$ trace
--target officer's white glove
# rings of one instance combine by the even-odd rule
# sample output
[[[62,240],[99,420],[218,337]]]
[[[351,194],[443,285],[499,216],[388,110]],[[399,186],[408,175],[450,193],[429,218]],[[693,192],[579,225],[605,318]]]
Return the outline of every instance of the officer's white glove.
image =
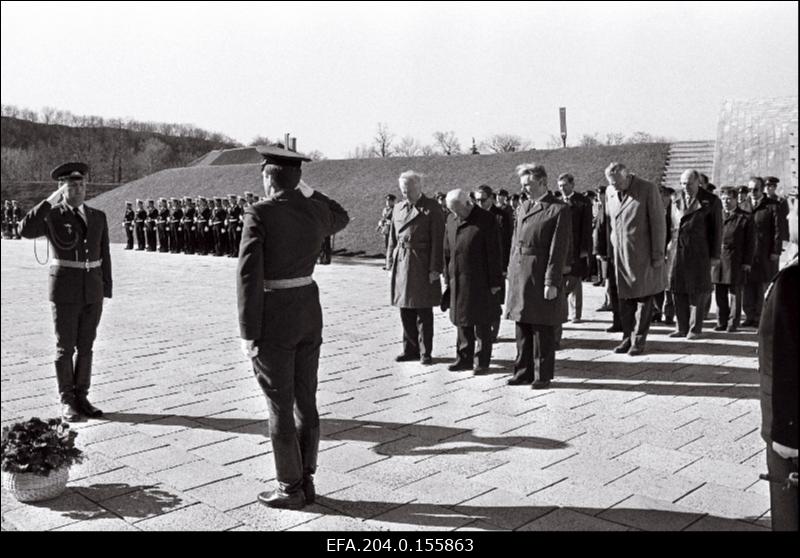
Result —
[[[258,355],[258,350],[255,340],[250,340],[242,339],[240,342],[240,348],[242,353],[246,358],[251,359]]]
[[[61,197],[66,191],[67,187],[67,183],[63,184],[46,199],[50,205],[54,205],[59,202]]]
[[[777,442],[773,441],[772,445],[772,449],[780,456],[785,459],[798,458],[798,449],[785,446]]]
[[[312,196],[315,191],[309,186],[301,179],[297,187],[298,190],[302,193],[304,197],[308,198]]]
[[[547,300],[552,300],[556,298],[558,293],[558,291],[557,287],[553,286],[545,286],[544,293],[544,298]]]

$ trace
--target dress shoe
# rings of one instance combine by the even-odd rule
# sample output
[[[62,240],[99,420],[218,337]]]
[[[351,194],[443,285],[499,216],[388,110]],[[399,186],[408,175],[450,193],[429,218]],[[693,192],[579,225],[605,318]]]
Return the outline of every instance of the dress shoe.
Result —
[[[622,332],[622,328],[618,326],[613,325],[604,330],[608,333],[618,333]]]
[[[77,402],[77,406],[81,414],[87,417],[92,418],[99,418],[103,416],[103,411],[96,407],[91,404],[88,399],[79,397]]]
[[[410,355],[403,353],[399,354],[396,358],[395,356],[395,361],[399,362],[416,361],[420,359],[419,355]]]
[[[687,337],[687,332],[675,331],[668,335],[668,337],[672,338],[676,338]]]
[[[433,363],[432,358],[430,355],[425,355],[420,358],[420,363],[423,365],[430,365]]]
[[[313,476],[309,475],[305,475],[303,481],[303,492],[305,499],[306,504],[309,505],[314,503],[316,494],[314,485]]]
[[[611,306],[607,304],[604,304],[595,310],[599,312],[612,311],[612,310]]]
[[[632,346],[631,340],[627,339],[613,349],[614,353],[621,354],[629,352]]]
[[[693,332],[690,331],[686,336],[687,340],[695,340],[700,339],[703,337],[701,333],[697,333]]]
[[[304,507],[306,503],[305,495],[303,490],[298,490],[294,492],[288,493],[280,489],[271,491],[263,492],[258,495],[258,500],[263,504],[271,508],[292,509],[300,509]]]
[[[733,325],[729,325],[726,329],[726,332],[730,332],[731,333],[739,331],[737,327]]]
[[[643,354],[644,354],[644,349],[642,346],[636,345],[632,345],[628,353],[629,356],[639,356]]]
[[[489,366],[479,366],[481,365],[474,367],[474,371],[473,374],[476,375],[480,375],[488,373],[490,369]]]
[[[526,379],[523,377],[517,377],[515,376],[506,381],[507,385],[511,385],[512,386],[530,384],[532,380]]]
[[[463,362],[458,361],[448,366],[448,371],[463,371],[470,370],[473,368],[470,364]]]
[[[727,326],[723,325],[719,325],[715,327],[714,326],[714,331],[722,332],[727,330]]]
[[[580,318],[573,318],[571,321],[572,324],[578,324],[583,323],[583,320]]]
[[[757,322],[753,320],[748,319],[741,323],[741,327],[752,328],[757,328],[758,326]]]
[[[674,326],[676,323],[674,319],[672,318],[666,318],[663,320],[663,324],[669,326]]]
[[[70,422],[80,421],[80,413],[77,408],[76,404],[72,402],[62,403],[61,413],[61,417],[63,421]]]
[[[531,384],[531,388],[536,390],[541,389],[545,389],[549,387],[551,382],[549,381],[551,380],[536,380]]]

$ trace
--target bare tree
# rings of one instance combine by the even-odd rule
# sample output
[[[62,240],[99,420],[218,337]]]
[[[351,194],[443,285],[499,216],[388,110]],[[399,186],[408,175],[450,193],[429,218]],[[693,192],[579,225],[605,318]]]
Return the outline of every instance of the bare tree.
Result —
[[[620,145],[624,143],[624,134],[617,132],[610,132],[605,134],[605,145]]]
[[[354,149],[348,153],[347,158],[354,159],[359,159],[372,158],[376,157],[373,147],[365,144],[361,144]]]
[[[414,138],[410,136],[404,136],[395,147],[394,150],[395,155],[403,157],[413,157],[421,154],[421,148],[418,141]]]
[[[596,132],[593,134],[585,134],[578,140],[578,145],[584,147],[592,147],[601,145],[601,141],[597,138],[599,134]]]
[[[451,155],[456,155],[461,153],[461,148],[459,140],[456,137],[454,131],[436,131],[433,135],[436,144],[444,155],[450,156]]]
[[[496,153],[499,153],[521,151],[529,149],[533,147],[532,143],[515,134],[495,134],[483,142],[481,145]]]
[[[626,139],[625,143],[632,144],[645,143],[649,143],[653,142],[653,136],[646,132],[641,131],[637,131],[630,136]]]
[[[377,129],[376,134],[373,139],[373,149],[377,157],[384,158],[392,156],[393,148],[392,143],[395,136],[389,129],[387,123],[379,123]]]
[[[260,135],[256,135],[248,144],[248,146],[267,145],[272,145],[275,143],[268,138],[268,137]]]
[[[422,145],[420,148],[420,155],[423,156],[435,156],[439,154],[436,149],[433,145]]]
[[[321,151],[317,150],[313,150],[309,152],[305,154],[305,155],[313,161],[318,161],[325,160],[327,159]]]
[[[545,146],[549,149],[557,149],[562,147],[562,141],[561,137],[553,134],[550,134]]]

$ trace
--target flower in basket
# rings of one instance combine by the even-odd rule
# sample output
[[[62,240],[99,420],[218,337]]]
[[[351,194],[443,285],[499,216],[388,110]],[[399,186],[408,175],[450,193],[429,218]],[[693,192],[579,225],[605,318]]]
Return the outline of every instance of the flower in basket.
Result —
[[[35,417],[26,421],[17,423],[2,429],[2,471],[8,473],[30,473],[47,477],[50,472],[63,467],[68,468],[73,464],[82,462],[84,458],[83,452],[74,445],[78,433],[70,429],[70,425],[59,418],[44,420]]]

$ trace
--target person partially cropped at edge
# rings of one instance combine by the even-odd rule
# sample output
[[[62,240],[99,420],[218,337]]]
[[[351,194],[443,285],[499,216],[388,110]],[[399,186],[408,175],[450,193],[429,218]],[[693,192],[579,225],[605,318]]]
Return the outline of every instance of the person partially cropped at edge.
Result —
[[[312,277],[323,239],[344,229],[349,221],[348,214],[340,205],[301,181],[301,163],[310,159],[280,146],[257,147],[263,157],[262,178],[267,199],[245,208],[237,272],[237,290],[242,352],[251,359],[256,378],[267,400],[269,415],[269,428],[278,486],[276,490],[259,494],[258,499],[268,507],[298,509],[315,501],[313,475],[316,470],[320,431],[316,399],[319,360],[323,323],[318,288]]]

